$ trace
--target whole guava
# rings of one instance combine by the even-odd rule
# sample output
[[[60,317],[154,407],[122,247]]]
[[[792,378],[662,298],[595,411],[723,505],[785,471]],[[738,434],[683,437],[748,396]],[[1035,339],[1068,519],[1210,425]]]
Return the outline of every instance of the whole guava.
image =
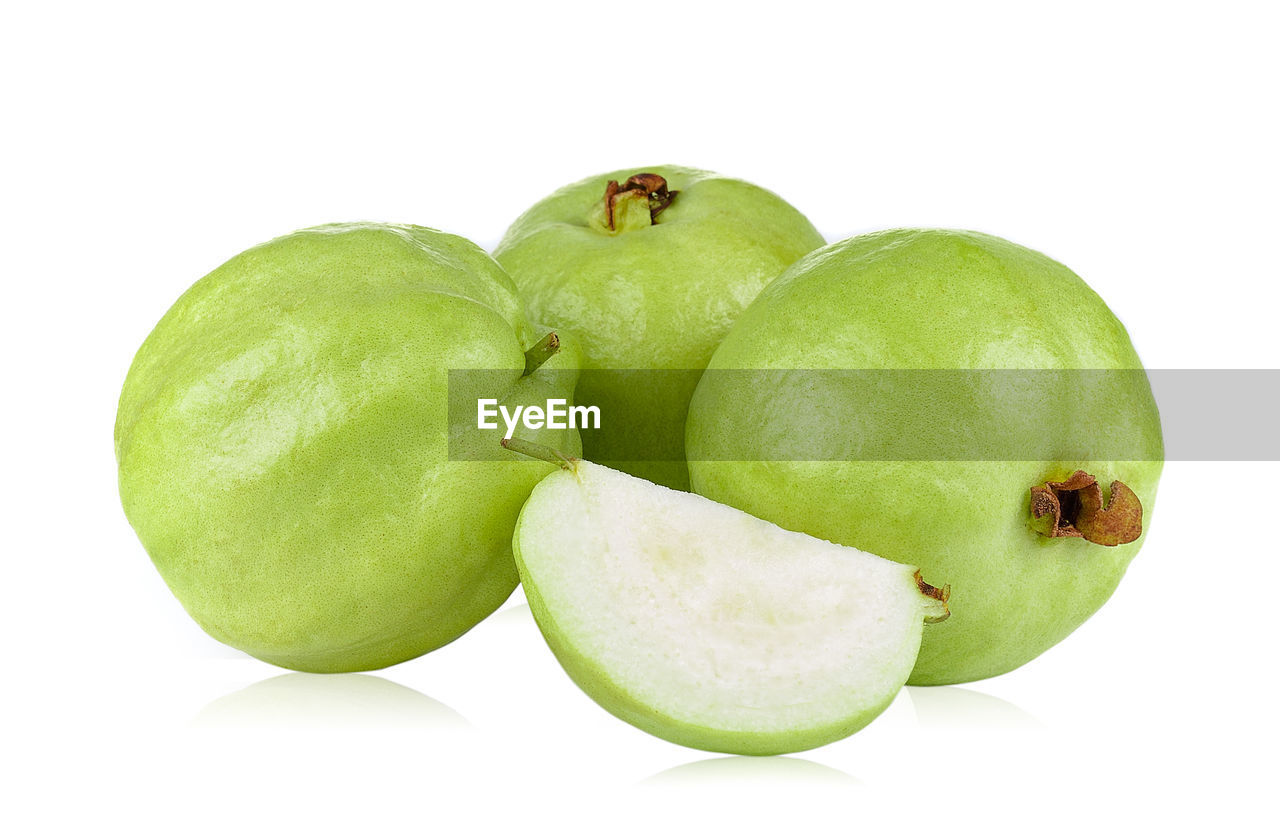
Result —
[[[693,490],[783,526],[919,567],[952,589],[950,622],[927,629],[911,682],[942,684],[982,679],[1019,667],[1065,637],[1107,601],[1142,543],[1143,515],[1149,520],[1164,456],[1159,418],[1146,376],[1124,328],[1104,303],[1074,272],[1042,254],[989,235],[950,230],[893,230],[834,243],[803,258],[761,293],[721,344],[695,392],[688,419],[687,443]]]
[[[576,390],[579,402],[601,408],[600,428],[582,431],[585,457],[677,489],[689,488],[682,441],[688,404],[699,375],[724,335],[759,291],[799,257],[824,243],[806,217],[778,196],[753,184],[705,171],[673,166],[658,166],[594,176],[558,190],[517,218],[493,254],[518,284],[534,321],[574,336],[582,346],[585,370]]]
[[[299,231],[243,252],[196,283],[171,308],[139,349],[123,386],[114,432],[120,492],[126,515],[166,582],[194,619],[212,636],[265,661],[297,670],[328,672],[376,669],[417,656],[457,638],[500,605],[519,582],[509,546],[519,509],[535,484],[549,471],[545,464],[518,461],[500,447],[497,432],[477,432],[449,422],[449,370],[473,369],[451,390],[513,403],[540,403],[550,396],[571,398],[577,355],[571,347],[527,374],[525,352],[536,340],[514,285],[488,254],[464,239],[422,227],[344,223]],[[579,445],[575,431],[539,433],[539,440],[572,453]]]

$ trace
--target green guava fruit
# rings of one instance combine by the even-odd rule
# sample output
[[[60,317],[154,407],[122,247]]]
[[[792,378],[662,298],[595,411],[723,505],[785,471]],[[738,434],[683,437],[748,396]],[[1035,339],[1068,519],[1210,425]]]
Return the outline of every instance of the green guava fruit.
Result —
[[[519,286],[533,320],[579,339],[584,353],[584,370],[576,392],[581,403],[601,408],[600,429],[583,430],[584,456],[680,490],[689,488],[682,441],[688,404],[700,372],[739,314],[764,287],[796,259],[824,243],[807,219],[776,195],[753,184],[704,171],[672,166],[659,166],[599,175],[565,187],[533,206],[509,228],[494,254]]]
[[[719,347],[695,393],[688,418],[687,442],[693,491],[783,526],[913,565],[953,588],[950,623],[928,629],[910,682],[926,685],[976,680],[1014,670],[1066,637],[1109,598],[1142,542],[1142,515],[1150,516],[1164,456],[1159,418],[1146,375],[1122,324],[1076,274],[1044,255],[990,235],[949,230],[893,230],[834,243],[799,261],[760,294]],[[1110,500],[1105,506],[1101,488],[1113,482]]]
[[[474,369],[458,389],[512,403],[571,397],[577,354],[569,344],[526,377],[526,350],[543,359],[515,288],[498,264],[470,241],[413,225],[343,224],[304,230],[245,251],[200,280],[177,301],[142,345],[124,383],[114,430],[120,493],[126,515],[167,584],[195,620],[212,636],[265,661],[295,670],[330,672],[378,669],[422,654],[456,638],[501,605],[518,583],[509,543],[520,507],[547,467],[518,459],[500,448],[493,433],[457,428],[450,442],[448,370]],[[573,452],[580,445],[575,432],[538,432],[539,439]]]
[[[572,679],[595,701],[620,719],[670,742],[709,751],[764,755],[806,750],[843,738],[865,726],[889,705],[909,676],[925,623],[946,619],[946,589],[928,586],[915,568],[796,533],[690,493],[672,490],[603,466],[563,456],[561,467],[536,486],[519,518],[512,546],[531,611],[551,650]],[[537,455],[537,446],[518,448]]]

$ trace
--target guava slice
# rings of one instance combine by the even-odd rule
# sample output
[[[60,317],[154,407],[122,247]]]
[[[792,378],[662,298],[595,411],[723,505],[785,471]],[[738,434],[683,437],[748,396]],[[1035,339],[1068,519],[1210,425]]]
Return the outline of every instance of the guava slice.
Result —
[[[889,705],[912,671],[925,622],[945,620],[947,591],[925,584],[916,568],[784,529],[730,507],[581,460],[565,459],[564,466],[537,484],[516,525],[513,550],[532,612],[553,653],[573,680],[598,703],[624,721],[671,742],[710,751],[765,755],[811,749],[849,735],[864,727]]]

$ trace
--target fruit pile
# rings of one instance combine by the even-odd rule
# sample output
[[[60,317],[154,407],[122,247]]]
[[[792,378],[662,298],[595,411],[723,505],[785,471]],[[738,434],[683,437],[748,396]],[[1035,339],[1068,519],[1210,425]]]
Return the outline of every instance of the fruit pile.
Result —
[[[773,193],[739,180],[676,166],[599,175],[559,190],[516,219],[492,256],[462,238],[417,226],[345,223],[302,230],[243,252],[194,284],[166,314],[140,348],[123,386],[114,433],[123,509],[165,581],[194,619],[215,638],[273,664],[310,672],[370,671],[416,657],[458,638],[503,603],[520,582],[548,646],[578,686],[617,717],[675,743],[713,751],[766,755],[812,748],[853,734],[885,708],[903,685],[973,681],[1017,668],[1064,638],[1108,599],[1143,540],[1162,466],[1160,422],[1141,364],[1121,323],[1077,275],[1046,256],[984,233],[895,229],[827,245],[806,218]],[[540,430],[526,419],[506,440],[455,415],[481,399],[532,407],[557,398],[598,407],[601,428]],[[1009,452],[972,451],[997,434]]]

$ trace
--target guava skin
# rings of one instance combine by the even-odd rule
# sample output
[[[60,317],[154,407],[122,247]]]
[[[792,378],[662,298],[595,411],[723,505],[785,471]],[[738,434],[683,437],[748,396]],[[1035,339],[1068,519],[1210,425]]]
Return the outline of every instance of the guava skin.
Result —
[[[497,608],[518,584],[509,542],[522,502],[548,469],[504,453],[491,433],[466,439],[482,460],[448,461],[447,370],[485,367],[478,385],[499,400],[571,395],[577,352],[568,346],[545,365],[570,370],[523,376],[525,351],[536,339],[513,283],[488,255],[465,239],[421,227],[348,223],[300,231],[248,250],[199,280],[164,316],[136,355],[121,394],[115,430],[120,492],[126,515],[170,588],[195,620],[214,637],[265,661],[292,669],[316,672],[373,670],[409,659],[452,641]],[[545,432],[538,439],[573,453],[579,444],[575,432]]]
[[[530,208],[509,229],[493,254],[519,286],[534,321],[578,338],[584,352],[584,369],[674,369],[668,375],[637,378],[620,371],[585,371],[578,385],[579,402],[601,407],[601,430],[583,430],[584,456],[674,489],[688,490],[688,470],[683,460],[684,422],[697,377],[722,338],[759,291],[798,258],[825,242],[806,218],[778,196],[753,184],[704,171],[674,166],[658,166],[611,172],[568,185]],[[610,180],[622,182],[640,172],[658,173],[677,194],[651,223],[611,232],[592,218]]]
[[[934,582],[951,584],[950,621],[927,628],[911,684],[955,684],[995,676],[1024,664],[1067,636],[1107,601],[1146,537],[1164,454],[1158,412],[1144,375],[1136,372],[1082,409],[1077,388],[1063,387],[1028,408],[992,408],[978,396],[957,417],[958,429],[1005,430],[1038,437],[1038,460],[788,460],[784,452],[766,460],[735,460],[734,447],[783,447],[825,444],[863,449],[901,438],[902,423],[877,422],[869,411],[877,407],[831,386],[782,381],[765,392],[750,390],[734,372],[706,372],[689,409],[687,440],[693,491],[789,528],[920,567]],[[709,369],[1142,369],[1128,335],[1101,299],[1076,274],[1044,255],[983,233],[942,230],[894,230],[862,236],[828,246],[803,258],[761,293],[717,350]],[[1096,476],[1103,488],[1118,479],[1134,490],[1143,505],[1143,535],[1133,542],[1109,548],[1078,538],[1045,538],[1030,522],[1030,486],[1066,478],[1078,468]],[[1103,462],[1089,459],[1087,435],[1107,433],[1130,440],[1135,460]],[[918,436],[914,445],[928,447],[929,436]]]

